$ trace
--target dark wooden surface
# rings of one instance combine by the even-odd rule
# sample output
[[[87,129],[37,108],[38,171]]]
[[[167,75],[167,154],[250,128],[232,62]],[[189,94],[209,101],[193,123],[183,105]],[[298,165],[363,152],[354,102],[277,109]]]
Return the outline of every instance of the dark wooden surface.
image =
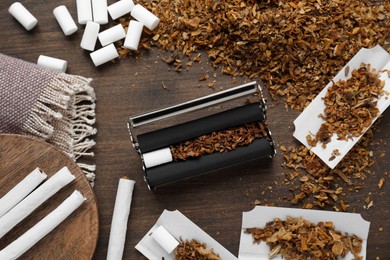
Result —
[[[129,116],[145,112],[156,108],[170,106],[218,91],[219,87],[228,88],[243,82],[248,79],[238,78],[238,82],[233,84],[231,77],[222,75],[216,69],[217,77],[212,77],[214,70],[208,63],[205,54],[202,62],[178,74],[161,59],[167,55],[158,50],[144,51],[135,58],[130,58],[95,68],[90,59],[88,53],[79,47],[83,29],[83,25],[73,36],[65,37],[55,20],[52,11],[58,5],[65,4],[76,20],[76,6],[73,0],[54,1],[40,0],[26,0],[22,2],[39,20],[38,26],[30,32],[25,31],[8,13],[7,9],[13,1],[5,0],[0,2],[0,17],[1,33],[0,52],[35,63],[40,54],[61,58],[68,61],[68,73],[81,75],[93,78],[93,83],[97,96],[97,133],[94,161],[97,165],[95,190],[98,202],[100,221],[100,234],[94,259],[106,259],[110,225],[118,180],[122,175],[127,175],[136,182],[127,234],[124,259],[145,259],[133,248],[155,222],[164,209],[179,210],[213,237],[234,254],[238,254],[242,212],[252,209],[254,200],[258,199],[265,203],[273,203],[277,206],[292,207],[284,198],[289,195],[288,186],[276,185],[274,181],[281,182],[286,169],[281,166],[283,159],[279,149],[280,145],[298,144],[292,136],[294,129],[292,122],[298,115],[297,111],[286,111],[282,105],[274,104],[269,99],[268,122],[278,147],[278,155],[273,159],[261,159],[166,186],[155,192],[149,191],[143,180],[143,173],[140,160],[130,142],[126,124]],[[386,111],[373,140],[384,142],[373,147],[376,165],[372,167],[372,175],[368,176],[361,191],[347,194],[345,200],[350,203],[350,212],[362,213],[363,218],[371,222],[368,244],[368,259],[375,259],[376,255],[383,259],[390,259],[389,189],[389,162],[386,158],[390,153],[388,143],[390,139],[390,111]],[[370,192],[375,205],[367,210],[363,208],[364,200]],[[208,70],[211,76],[208,81],[197,81]],[[385,177],[385,184],[380,191],[377,186],[380,177]],[[207,87],[207,83],[215,80],[215,90]],[[168,122],[160,121],[156,127],[166,127]],[[220,107],[209,108],[209,112],[218,111]],[[383,152],[387,155],[382,158],[378,155]],[[188,114],[185,119],[192,118]]]

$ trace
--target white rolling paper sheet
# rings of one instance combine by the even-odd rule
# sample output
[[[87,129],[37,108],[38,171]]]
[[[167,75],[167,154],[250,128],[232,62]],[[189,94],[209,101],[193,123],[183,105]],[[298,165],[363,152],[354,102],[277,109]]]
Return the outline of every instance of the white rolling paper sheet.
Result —
[[[257,206],[252,210],[247,212],[243,212],[242,226],[239,250],[239,260],[268,260],[270,249],[266,243],[254,244],[251,234],[246,234],[244,229],[256,227],[262,228],[265,227],[266,223],[270,222],[277,218],[284,220],[289,216],[295,218],[301,217],[313,223],[329,221],[333,222],[335,229],[343,233],[354,234],[363,239],[361,256],[365,259],[370,222],[364,220],[360,214],[353,213],[335,212],[320,210],[299,209],[276,207]],[[280,255],[276,255],[271,259],[280,260],[285,259]],[[346,257],[341,259],[347,259],[349,260],[354,258],[352,254],[348,253]]]
[[[331,168],[335,168],[348,152],[360,139],[368,128],[358,137],[353,137],[347,141],[343,140],[338,140],[335,133],[331,138],[331,140],[324,149],[321,144],[317,144],[315,147],[311,147],[308,143],[305,136],[317,133],[324,120],[318,116],[322,114],[326,106],[323,101],[323,99],[332,83],[341,80],[346,80],[351,77],[351,71],[360,67],[361,63],[370,64],[371,69],[375,69],[378,74],[379,71],[380,80],[385,81],[384,91],[390,92],[390,79],[385,70],[390,70],[390,54],[385,51],[381,46],[377,45],[376,47],[370,49],[362,48],[340,71],[332,80],[317,96],[294,121],[295,129],[293,136],[318,156]],[[390,104],[390,100],[389,95],[384,95],[378,99],[377,107],[381,114]],[[337,149],[341,154],[332,159],[332,152]],[[371,121],[373,124],[379,115]],[[350,72],[346,73],[348,69]]]
[[[208,234],[177,210],[173,211],[164,210],[164,211],[155,224],[135,247],[139,251],[148,259],[155,260],[170,260],[174,259],[174,252],[169,253],[150,235],[161,226],[162,226],[177,240],[185,241],[194,239],[202,243],[205,243],[207,247],[211,249],[224,260],[237,260],[237,258]]]

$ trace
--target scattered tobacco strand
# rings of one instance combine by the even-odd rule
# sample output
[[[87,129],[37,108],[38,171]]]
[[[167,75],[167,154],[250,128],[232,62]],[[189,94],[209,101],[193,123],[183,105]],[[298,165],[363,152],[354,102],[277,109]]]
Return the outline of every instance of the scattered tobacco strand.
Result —
[[[362,239],[354,235],[351,236],[336,230],[332,222],[320,222],[317,224],[312,223],[302,218],[297,218],[288,217],[284,220],[276,218],[272,221],[267,223],[264,228],[247,228],[244,232],[252,235],[255,243],[266,242],[271,248],[269,255],[271,259],[274,255],[280,254],[288,260],[293,259],[297,260],[302,259],[316,259],[329,260],[337,259],[338,256],[345,257],[349,251],[354,255],[354,260],[363,259],[359,254],[362,249]]]
[[[222,260],[221,256],[220,258],[216,253],[214,253],[212,249],[207,248],[205,243],[201,243],[193,239],[194,240],[188,241],[181,241],[177,248],[175,249],[174,254],[174,260]]]
[[[287,147],[283,146],[281,148],[284,160],[283,166],[291,170],[291,171],[285,174],[284,184],[290,187],[290,190],[293,194],[291,198],[287,198],[293,205],[302,204],[304,208],[312,208],[315,206],[319,208],[331,207],[338,212],[340,210],[347,211],[349,206],[347,201],[341,201],[340,197],[347,198],[347,193],[359,190],[363,187],[364,180],[369,172],[369,167],[373,165],[372,151],[368,150],[368,145],[372,138],[373,130],[371,127],[360,140],[347,154],[334,169],[330,169],[325,163],[305,146],[296,147],[292,146]]]
[[[263,138],[267,138],[268,136],[264,122],[254,122],[226,129],[225,130],[215,131],[209,134],[203,135],[194,139],[185,141],[175,145],[170,146],[171,152],[174,160],[185,160],[189,158],[194,158],[217,152],[221,153],[235,149],[240,146],[248,145],[256,139]]]
[[[194,61],[198,60],[197,54],[202,51],[206,52],[214,67],[219,68],[221,72],[235,77],[241,75],[253,78],[260,77],[274,98],[282,97],[288,107],[299,110],[303,110],[344,65],[350,59],[363,47],[368,48],[380,45],[388,50],[390,46],[389,36],[390,32],[388,18],[390,14],[390,5],[388,1],[313,1],[309,0],[295,1],[278,1],[234,0],[230,1],[194,0],[140,0],[139,2],[160,18],[161,22],[154,31],[145,30],[139,47],[147,49],[154,46],[174,55],[194,56]],[[131,56],[132,52],[123,54]],[[131,18],[126,17],[125,22]]]
[[[308,134],[306,138],[310,146],[316,146],[320,141],[325,149],[327,143],[329,143],[333,134],[337,134],[337,140],[347,140],[361,135],[371,125],[373,121],[380,113],[379,109],[376,107],[379,98],[385,94],[383,88],[385,82],[380,80],[378,74],[374,71],[370,72],[370,65],[362,64],[359,68],[352,71],[352,77],[346,80],[340,80],[334,83],[329,88],[323,99],[325,105],[324,114],[319,116],[325,120],[321,125],[314,137]]]
[[[378,183],[378,188],[381,189],[385,181],[385,179],[383,178],[381,178]]]

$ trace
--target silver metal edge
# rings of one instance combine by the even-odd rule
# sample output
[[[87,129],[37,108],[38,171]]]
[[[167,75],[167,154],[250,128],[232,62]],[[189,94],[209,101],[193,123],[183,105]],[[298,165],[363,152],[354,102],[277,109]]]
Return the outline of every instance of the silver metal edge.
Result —
[[[193,111],[210,106],[245,96],[251,94],[255,93],[260,92],[260,98],[264,101],[261,88],[259,84],[255,81],[247,83],[216,93],[211,94],[203,97],[172,106],[161,109],[156,110],[142,114],[131,117],[129,117],[129,124],[131,128],[134,128],[146,124],[174,116]],[[203,100],[213,97],[218,96],[222,96],[229,92],[233,92],[238,89],[248,87],[246,86],[252,85],[255,87],[251,90],[248,90],[233,94],[230,96],[222,97],[219,99],[204,103],[205,104],[195,105],[185,109],[179,109],[182,105],[187,105],[192,103],[196,103]],[[142,117],[148,116],[162,112],[166,110],[173,109],[178,107],[178,110],[174,112],[161,116],[157,116],[151,119],[145,120],[139,123],[134,123],[134,119]]]

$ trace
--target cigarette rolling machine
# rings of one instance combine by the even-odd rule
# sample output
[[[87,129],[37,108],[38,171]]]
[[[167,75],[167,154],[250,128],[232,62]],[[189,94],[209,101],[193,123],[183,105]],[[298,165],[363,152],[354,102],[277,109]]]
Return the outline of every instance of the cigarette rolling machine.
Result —
[[[250,160],[266,156],[273,157],[276,153],[271,134],[265,123],[266,107],[260,85],[256,82],[252,82],[180,104],[135,116],[129,118],[128,126],[130,137],[134,147],[141,157],[145,174],[145,180],[151,190],[166,184],[198,175],[210,171],[241,163]],[[256,138],[248,144],[229,149],[223,152],[217,152],[181,160],[173,158],[171,147],[211,133],[242,126],[259,121],[264,126],[262,130],[265,134],[260,138]],[[137,127],[168,118],[246,96],[257,94],[258,101],[200,118],[176,125],[140,134],[135,136],[133,132]]]

